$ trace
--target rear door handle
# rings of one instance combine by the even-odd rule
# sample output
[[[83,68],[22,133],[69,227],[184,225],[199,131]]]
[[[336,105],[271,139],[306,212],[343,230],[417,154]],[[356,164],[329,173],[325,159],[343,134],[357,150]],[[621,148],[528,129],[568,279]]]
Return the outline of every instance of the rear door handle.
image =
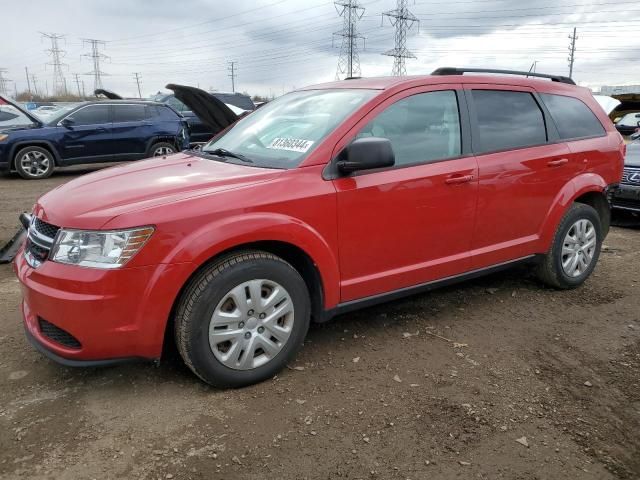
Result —
[[[564,158],[563,159],[559,159],[550,161],[546,164],[550,167],[555,167],[564,165],[568,163],[569,161],[568,159]]]
[[[449,177],[445,180],[445,183],[450,185],[461,184],[470,182],[474,179],[474,175],[469,174],[471,175],[453,175]]]

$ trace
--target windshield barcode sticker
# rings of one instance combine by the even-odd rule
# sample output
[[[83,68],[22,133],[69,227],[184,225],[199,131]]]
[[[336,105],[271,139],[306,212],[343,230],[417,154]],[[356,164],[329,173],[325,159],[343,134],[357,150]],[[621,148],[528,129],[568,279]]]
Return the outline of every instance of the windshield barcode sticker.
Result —
[[[299,139],[285,138],[275,138],[268,147],[268,148],[272,149],[285,150],[304,153],[311,147],[314,142],[312,141]]]

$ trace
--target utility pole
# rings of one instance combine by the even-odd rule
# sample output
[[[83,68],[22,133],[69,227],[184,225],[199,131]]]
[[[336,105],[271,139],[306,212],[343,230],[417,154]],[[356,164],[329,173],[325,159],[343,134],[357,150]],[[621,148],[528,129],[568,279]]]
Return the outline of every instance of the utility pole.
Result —
[[[140,99],[142,99],[140,83],[140,73],[138,72],[134,72],[135,78],[137,85],[139,96]]]
[[[392,76],[402,76],[406,75],[405,58],[417,58],[414,54],[407,49],[406,42],[407,32],[412,28],[414,24],[419,24],[418,18],[409,11],[407,6],[408,0],[397,0],[397,5],[396,9],[381,14],[389,18],[391,25],[395,27],[395,44],[394,48],[383,53],[382,55],[390,56],[394,57],[394,62],[392,72]]]
[[[528,72],[531,73],[535,73],[538,61],[536,59],[532,64]]]
[[[334,33],[334,38],[337,36],[342,37],[341,47],[336,74],[336,79],[340,78],[341,74],[348,78],[361,76],[357,39],[362,39],[364,44],[365,37],[358,34],[357,27],[357,21],[361,19],[365,11],[364,7],[360,6],[358,0],[340,0],[334,2],[335,8],[339,15],[343,17],[343,27],[342,31]]]
[[[31,74],[31,82],[33,86],[33,91],[36,96],[39,94],[38,91],[36,80],[36,76],[33,74]]]
[[[86,99],[86,95],[85,84],[84,80],[81,80],[82,88],[82,96],[85,100]]]
[[[30,99],[32,99],[33,94],[32,96],[31,86],[28,69],[29,68],[25,66],[25,71],[27,83],[28,91]]]
[[[100,46],[104,47],[107,43],[105,41],[94,39],[83,39],[83,45],[89,44],[91,47],[91,53],[83,54],[83,56],[90,57],[93,62],[93,71],[86,74],[94,76],[94,90],[101,88],[103,88],[102,83],[102,76],[109,75],[101,71],[100,62],[101,60],[105,60],[109,58],[108,56],[100,52]]]
[[[233,61],[230,61],[228,67],[228,71],[230,72],[228,76],[231,78],[232,86],[232,92],[235,93],[235,85],[236,69],[235,67],[237,62]]]
[[[569,62],[569,77],[572,78],[574,63],[575,57],[577,34],[577,30],[574,26],[573,34],[568,37],[570,39],[569,54],[568,60]]]
[[[8,83],[12,80],[8,79],[3,76],[7,73],[7,70],[3,68],[0,68],[0,94],[8,96]]]
[[[66,81],[63,72],[63,67],[69,67],[60,60],[65,56],[66,52],[59,48],[58,41],[64,39],[63,35],[52,33],[41,33],[42,37],[51,41],[51,47],[46,52],[51,56],[51,62],[46,65],[53,65],[53,76],[52,91],[53,95],[67,95]]]
[[[78,97],[82,97],[80,86],[80,82],[79,75],[78,73],[74,73],[75,81],[77,88],[78,93]]]

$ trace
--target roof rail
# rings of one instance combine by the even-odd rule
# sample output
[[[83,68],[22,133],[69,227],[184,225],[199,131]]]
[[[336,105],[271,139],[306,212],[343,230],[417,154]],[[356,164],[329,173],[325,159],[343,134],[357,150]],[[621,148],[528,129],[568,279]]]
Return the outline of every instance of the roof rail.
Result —
[[[487,73],[502,74],[517,75],[531,77],[547,78],[553,81],[568,84],[575,85],[575,82],[569,77],[531,72],[508,70],[476,68],[466,68],[445,67],[434,70],[430,75],[462,75],[465,73]]]

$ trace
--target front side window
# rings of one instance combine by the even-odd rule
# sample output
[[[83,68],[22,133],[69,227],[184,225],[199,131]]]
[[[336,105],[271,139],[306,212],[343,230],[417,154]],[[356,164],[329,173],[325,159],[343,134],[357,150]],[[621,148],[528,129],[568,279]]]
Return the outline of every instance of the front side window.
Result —
[[[561,138],[564,140],[574,139],[583,137],[600,136],[605,134],[604,128],[592,111],[579,99],[571,97],[551,94],[540,94],[541,98],[549,111],[555,123]]]
[[[494,90],[472,90],[472,96],[476,111],[478,136],[477,143],[474,139],[477,153],[484,153],[538,145],[546,143],[547,139],[544,117],[541,110],[532,94],[525,92]]]
[[[146,119],[147,117],[145,105],[113,105],[113,123],[128,122],[138,122]]]
[[[460,123],[457,98],[454,91],[439,91],[413,95],[398,101],[390,106],[371,121],[358,133],[357,137],[378,137],[390,139],[395,156],[395,165],[406,165],[431,162],[443,159],[458,157],[461,153],[461,142]]]
[[[75,125],[92,125],[109,123],[109,113],[110,105],[91,105],[80,109],[77,111],[70,114],[67,118],[68,118],[74,121]]]
[[[299,91],[282,96],[240,120],[222,135],[215,138],[201,149],[204,154],[226,151],[241,156],[243,160],[228,155],[224,157],[225,161],[272,168],[294,168],[320,144],[322,140],[354,111],[379,92],[374,90],[360,89],[321,90]]]

